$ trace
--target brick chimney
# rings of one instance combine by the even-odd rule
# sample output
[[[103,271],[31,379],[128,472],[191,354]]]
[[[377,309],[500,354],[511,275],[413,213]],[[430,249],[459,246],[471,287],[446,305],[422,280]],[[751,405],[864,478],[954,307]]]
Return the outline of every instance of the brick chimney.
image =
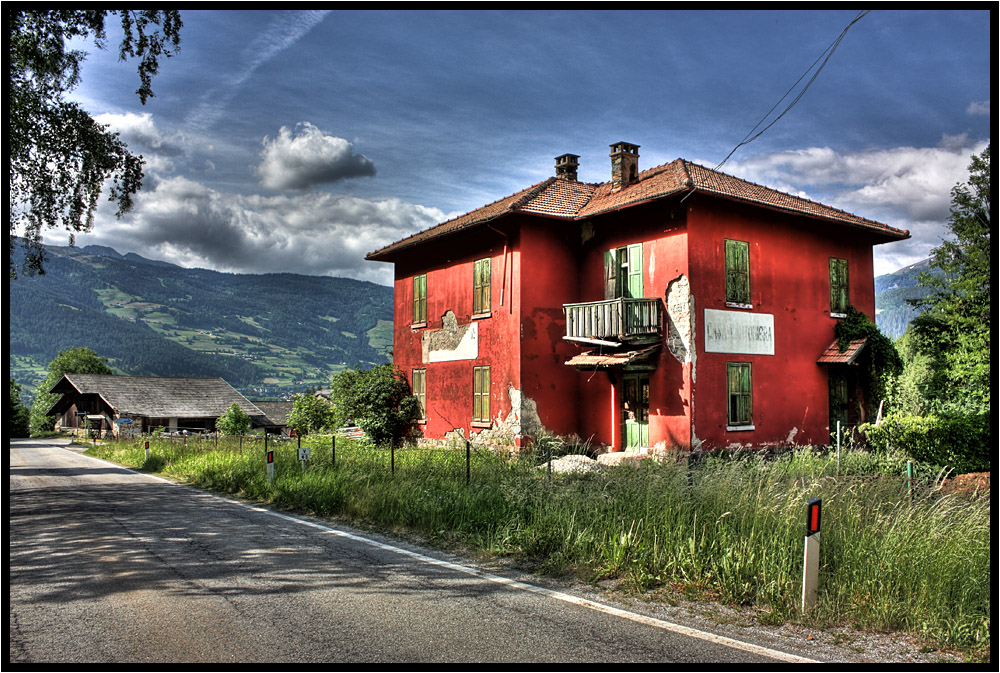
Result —
[[[555,167],[556,177],[570,180],[577,181],[578,162],[579,156],[572,154],[565,154],[555,158],[556,163]]]
[[[612,191],[618,191],[637,180],[638,170],[639,146],[624,142],[619,142],[611,145],[612,173]]]

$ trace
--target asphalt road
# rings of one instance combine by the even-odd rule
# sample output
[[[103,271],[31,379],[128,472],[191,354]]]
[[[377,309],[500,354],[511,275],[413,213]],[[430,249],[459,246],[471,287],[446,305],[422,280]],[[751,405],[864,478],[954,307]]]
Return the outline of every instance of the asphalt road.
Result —
[[[289,516],[215,496],[83,456],[58,441],[12,440],[9,446],[8,537],[9,592],[9,662],[102,663],[169,663],[194,662],[287,663],[346,662],[397,664],[425,662],[488,662],[541,664],[553,662],[768,663],[803,660],[626,611],[512,577],[486,572],[447,556],[313,520]]]

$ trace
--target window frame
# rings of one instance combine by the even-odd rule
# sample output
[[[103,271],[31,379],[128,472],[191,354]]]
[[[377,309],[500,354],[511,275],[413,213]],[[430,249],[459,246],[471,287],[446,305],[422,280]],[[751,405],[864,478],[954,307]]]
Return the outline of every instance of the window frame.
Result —
[[[413,312],[411,326],[420,327],[427,325],[427,274],[425,273],[413,277],[412,289],[413,293],[412,301],[413,305]]]
[[[751,294],[750,246],[748,241],[744,241],[733,239],[724,239],[725,289],[725,303],[727,307],[742,308],[753,308]],[[743,266],[743,268],[732,268],[735,266]]]
[[[641,242],[605,250],[605,300],[628,298],[642,298],[644,294],[643,263],[644,246]]]
[[[490,387],[491,377],[490,366],[473,366],[473,400],[472,423],[476,425],[490,424]]]
[[[491,258],[487,257],[475,261],[473,271],[473,309],[472,314],[475,316],[487,316],[491,314]]]
[[[830,299],[830,313],[832,317],[842,318],[846,317],[848,307],[850,303],[849,261],[845,258],[829,257]]]
[[[753,371],[751,362],[732,362],[727,362],[727,402],[726,406],[727,414],[727,431],[755,430],[753,419]],[[743,413],[739,414],[741,406]]]
[[[411,371],[411,392],[417,399],[420,411],[420,416],[417,422],[426,422],[427,418],[426,407],[426,376],[427,372],[426,368],[416,368]]]

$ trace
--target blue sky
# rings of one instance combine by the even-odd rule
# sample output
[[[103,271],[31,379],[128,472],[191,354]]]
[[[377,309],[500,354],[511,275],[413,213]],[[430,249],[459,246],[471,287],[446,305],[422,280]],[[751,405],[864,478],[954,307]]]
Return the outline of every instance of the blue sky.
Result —
[[[77,236],[77,245],[98,244],[188,266],[247,273],[290,272],[351,277],[389,284],[391,266],[363,260],[366,252],[553,176],[555,156],[570,152],[581,156],[580,180],[599,183],[610,179],[609,144],[622,140],[640,145],[640,169],[682,158],[711,167],[718,165],[807,71],[856,17],[858,9],[763,11],[183,11],[181,51],[162,63],[152,85],[156,96],[141,106],[134,62],[117,62],[115,31],[109,31],[107,52],[80,44],[89,54],[74,99],[146,158],[146,179],[133,212],[119,221],[102,205],[92,233]],[[991,137],[991,11],[872,11],[857,20],[798,103],[759,138],[739,148],[722,171],[912,231],[912,239],[875,248],[876,275],[923,259],[946,232],[951,187],[966,179],[971,154],[981,152]],[[65,232],[54,231],[45,242],[65,246]],[[801,83],[776,111],[783,109],[801,90]]]

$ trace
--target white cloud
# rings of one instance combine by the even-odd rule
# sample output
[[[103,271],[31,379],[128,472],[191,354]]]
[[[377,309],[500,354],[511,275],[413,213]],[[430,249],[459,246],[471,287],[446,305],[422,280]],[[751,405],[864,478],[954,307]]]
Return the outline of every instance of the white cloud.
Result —
[[[244,273],[288,272],[315,275],[343,276],[391,285],[392,265],[365,261],[364,254],[447,219],[441,211],[391,198],[377,200],[321,193],[286,196],[239,195],[220,192],[182,176],[158,181],[154,186],[139,193],[134,210],[120,221],[102,211],[92,234],[77,236],[79,246],[96,243],[181,265]]]
[[[981,153],[989,140],[973,141],[964,134],[953,136],[944,135],[937,147],[876,149],[841,153],[829,148],[812,148],[762,155],[727,164],[727,172],[782,191],[801,196],[909,231],[912,237],[908,240],[875,247],[876,274],[886,273],[926,258],[948,233],[946,224],[950,213],[951,189],[957,184],[967,180],[972,155]]]
[[[982,115],[989,116],[990,112],[990,100],[984,101],[975,101],[971,103],[966,110],[966,113],[972,115]]]
[[[353,154],[353,146],[348,140],[325,134],[309,122],[302,122],[296,126],[294,134],[288,127],[281,127],[277,137],[264,139],[259,163],[254,171],[263,187],[275,190],[304,190],[316,185],[334,182],[353,177],[375,176],[374,162],[363,155]]]

